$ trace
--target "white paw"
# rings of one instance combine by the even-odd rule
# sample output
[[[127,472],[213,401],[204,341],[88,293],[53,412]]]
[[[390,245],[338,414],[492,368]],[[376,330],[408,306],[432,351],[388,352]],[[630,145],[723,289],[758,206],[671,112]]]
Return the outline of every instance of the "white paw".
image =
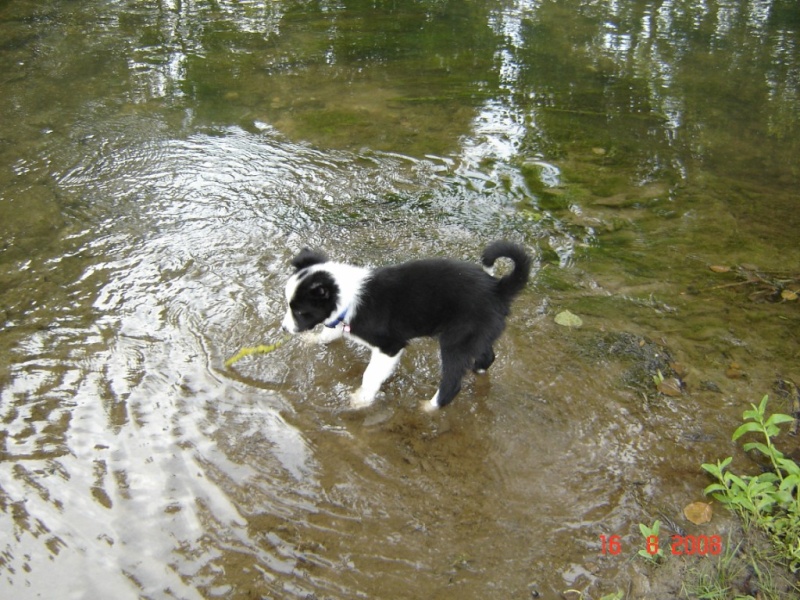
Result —
[[[314,346],[320,343],[319,340],[319,334],[315,333],[307,332],[298,336],[303,345],[308,346]]]
[[[350,396],[350,406],[356,409],[363,408],[369,406],[374,402],[375,396],[365,393],[360,387],[357,391],[353,392]]]
[[[331,328],[325,327],[316,335],[318,336],[317,341],[320,344],[327,344],[339,339],[343,337],[343,328]]]
[[[341,337],[341,332],[333,331],[327,328],[319,332],[308,332],[304,333],[300,336],[303,343],[308,346],[325,345],[335,340],[339,337]]]
[[[433,413],[439,410],[441,408],[438,404],[438,391],[429,401],[423,402],[421,406],[422,410],[429,413]]]

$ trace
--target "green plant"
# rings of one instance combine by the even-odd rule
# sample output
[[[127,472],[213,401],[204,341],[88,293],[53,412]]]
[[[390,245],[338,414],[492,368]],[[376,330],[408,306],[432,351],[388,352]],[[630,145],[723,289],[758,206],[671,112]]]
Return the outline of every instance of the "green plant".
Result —
[[[657,374],[652,376],[654,382],[656,386],[657,387],[661,385],[665,380],[665,378],[663,374],[660,369],[657,369]]]
[[[741,541],[734,547],[726,547],[724,553],[718,556],[715,563],[705,563],[698,567],[696,577],[691,586],[683,582],[682,591],[685,596],[702,600],[727,600],[731,597],[735,581],[741,579],[743,573],[747,571],[747,564],[738,557],[742,543]]]
[[[640,522],[639,527],[640,531],[645,540],[645,549],[638,550],[638,555],[651,562],[656,563],[660,558],[664,556],[663,551],[660,547],[659,542],[659,533],[661,522],[657,519],[650,528]]]
[[[758,406],[754,404],[743,415],[744,423],[736,429],[732,437],[734,441],[746,434],[753,433],[760,434],[761,440],[742,444],[745,451],[755,450],[769,460],[769,470],[757,475],[737,475],[728,469],[733,459],[729,457],[714,464],[703,464],[702,467],[718,481],[706,487],[705,492],[741,516],[746,525],[755,525],[768,534],[780,559],[785,561],[793,572],[800,570],[800,498],[797,493],[800,482],[800,466],[777,449],[772,441],[780,434],[779,425],[794,420],[791,416],[778,413],[767,416],[766,411],[769,396],[765,395]]]

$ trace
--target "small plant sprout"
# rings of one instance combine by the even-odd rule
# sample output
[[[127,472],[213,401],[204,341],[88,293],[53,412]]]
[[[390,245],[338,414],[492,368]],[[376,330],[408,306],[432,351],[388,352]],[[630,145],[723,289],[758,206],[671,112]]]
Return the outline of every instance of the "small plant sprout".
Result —
[[[645,548],[638,551],[638,555],[642,557],[646,560],[655,563],[664,556],[663,551],[660,547],[659,542],[659,532],[661,524],[660,520],[656,520],[651,527],[645,525],[640,523],[639,526],[640,531],[645,541]]]

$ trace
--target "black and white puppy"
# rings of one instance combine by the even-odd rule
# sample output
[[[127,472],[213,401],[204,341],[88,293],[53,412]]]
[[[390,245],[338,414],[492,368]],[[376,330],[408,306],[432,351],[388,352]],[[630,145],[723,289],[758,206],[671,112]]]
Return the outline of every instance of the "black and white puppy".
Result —
[[[371,357],[360,388],[352,395],[352,406],[361,407],[372,403],[382,384],[393,372],[404,349],[411,339],[424,336],[437,337],[440,344],[442,375],[438,391],[424,407],[433,411],[449,404],[460,390],[462,379],[468,368],[482,373],[494,362],[493,344],[502,333],[512,300],[527,285],[532,259],[520,246],[500,240],[488,246],[483,253],[482,262],[486,271],[471,263],[447,259],[428,259],[371,269],[329,261],[324,254],[307,249],[302,250],[291,262],[296,271],[287,282],[285,290],[288,309],[281,326],[290,333],[306,332],[323,322],[326,328],[319,336],[319,341],[326,343],[344,335],[355,339],[371,348]],[[498,280],[487,272],[499,257],[511,258],[515,268]]]

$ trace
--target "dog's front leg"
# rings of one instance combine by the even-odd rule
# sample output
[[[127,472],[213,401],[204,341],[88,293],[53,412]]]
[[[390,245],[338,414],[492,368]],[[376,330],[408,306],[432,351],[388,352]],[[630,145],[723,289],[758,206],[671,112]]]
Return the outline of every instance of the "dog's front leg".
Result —
[[[365,407],[371,404],[374,400],[383,382],[390,377],[399,361],[402,354],[402,350],[398,352],[393,356],[387,355],[377,348],[372,348],[370,361],[364,373],[361,386],[351,397],[351,405],[355,408]]]

